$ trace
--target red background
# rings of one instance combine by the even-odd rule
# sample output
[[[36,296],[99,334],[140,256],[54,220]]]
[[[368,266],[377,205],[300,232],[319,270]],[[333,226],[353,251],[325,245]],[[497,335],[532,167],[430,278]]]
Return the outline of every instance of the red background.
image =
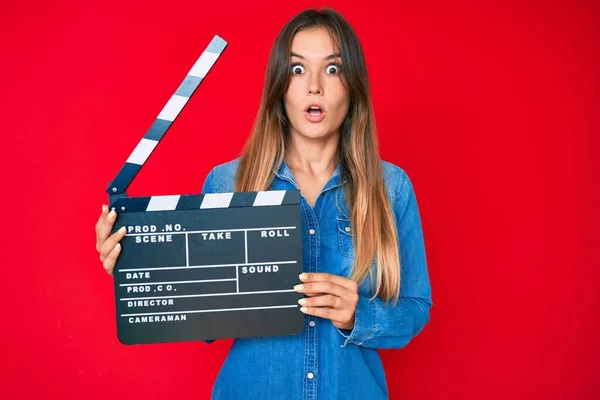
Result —
[[[130,188],[129,195],[199,193],[209,168],[237,156],[248,134],[258,106],[268,52],[277,32],[290,17],[307,6],[331,5],[343,13],[357,31],[366,52],[383,158],[402,166],[412,178],[422,214],[434,300],[430,324],[406,349],[382,352],[392,399],[600,399],[600,321],[598,205],[600,102],[599,7],[597,2],[455,1],[442,4],[431,1],[379,1],[281,2],[114,2],[81,2],[3,1],[0,7],[1,38],[2,148],[3,297],[0,396],[5,399],[38,398],[47,393],[65,398],[206,398],[231,342],[122,346],[116,338],[112,282],[102,269],[95,248],[94,224],[107,198],[104,190],[214,34],[219,34],[231,44]]]

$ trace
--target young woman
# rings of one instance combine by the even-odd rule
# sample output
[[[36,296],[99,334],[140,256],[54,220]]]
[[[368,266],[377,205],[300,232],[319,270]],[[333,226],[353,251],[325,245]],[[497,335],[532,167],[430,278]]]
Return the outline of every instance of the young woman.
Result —
[[[240,157],[212,168],[204,184],[203,193],[272,190],[301,190],[304,271],[294,289],[304,294],[299,311],[305,313],[305,329],[297,335],[236,339],[221,369],[213,390],[213,399],[383,399],[388,397],[385,375],[377,349],[402,348],[428,324],[432,300],[420,216],[412,183],[402,168],[380,159],[365,59],[355,32],[336,11],[327,10],[305,10],[288,22],[277,37],[269,57],[261,104],[252,133]],[[109,235],[117,214],[104,208],[97,225],[97,247],[105,270],[111,275],[120,250],[119,242],[124,234]]]

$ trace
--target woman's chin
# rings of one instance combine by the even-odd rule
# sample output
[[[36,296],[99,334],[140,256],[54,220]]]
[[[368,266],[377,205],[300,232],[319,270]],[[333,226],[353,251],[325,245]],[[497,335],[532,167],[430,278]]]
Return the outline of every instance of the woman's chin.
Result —
[[[324,128],[316,129],[312,128],[300,130],[301,131],[296,131],[292,130],[292,135],[295,134],[303,138],[308,139],[314,140],[323,139],[328,139],[335,135],[336,131],[328,130]]]

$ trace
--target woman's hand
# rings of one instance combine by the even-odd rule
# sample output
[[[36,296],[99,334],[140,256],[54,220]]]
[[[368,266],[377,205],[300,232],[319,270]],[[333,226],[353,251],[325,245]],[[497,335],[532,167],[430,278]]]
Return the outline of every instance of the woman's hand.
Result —
[[[123,227],[118,231],[111,235],[110,233],[116,219],[116,211],[114,210],[108,212],[108,206],[104,205],[102,207],[102,212],[96,224],[96,249],[99,253],[101,261],[105,270],[109,275],[113,276],[113,270],[117,259],[121,249],[120,241],[125,235],[127,228]]]
[[[300,310],[304,313],[324,318],[330,319],[335,327],[340,329],[353,330],[354,324],[355,312],[359,297],[358,292],[358,285],[355,281],[348,278],[326,273],[304,273],[299,275],[303,283],[294,287],[297,292],[306,294],[307,298],[300,299],[299,302],[302,306]]]

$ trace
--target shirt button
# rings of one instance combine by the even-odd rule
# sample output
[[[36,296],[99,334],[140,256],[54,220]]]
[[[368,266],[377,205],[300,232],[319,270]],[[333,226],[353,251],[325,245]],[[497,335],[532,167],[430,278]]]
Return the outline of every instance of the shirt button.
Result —
[[[315,321],[310,321],[309,324],[310,327],[314,327],[315,325]]]
[[[307,375],[308,379],[313,379],[314,375],[313,373],[309,372]]]
[[[352,231],[351,230],[351,228],[349,227],[345,227],[345,231],[348,232]]]
[[[314,235],[316,231],[314,229],[310,229],[309,232],[310,235]]]

